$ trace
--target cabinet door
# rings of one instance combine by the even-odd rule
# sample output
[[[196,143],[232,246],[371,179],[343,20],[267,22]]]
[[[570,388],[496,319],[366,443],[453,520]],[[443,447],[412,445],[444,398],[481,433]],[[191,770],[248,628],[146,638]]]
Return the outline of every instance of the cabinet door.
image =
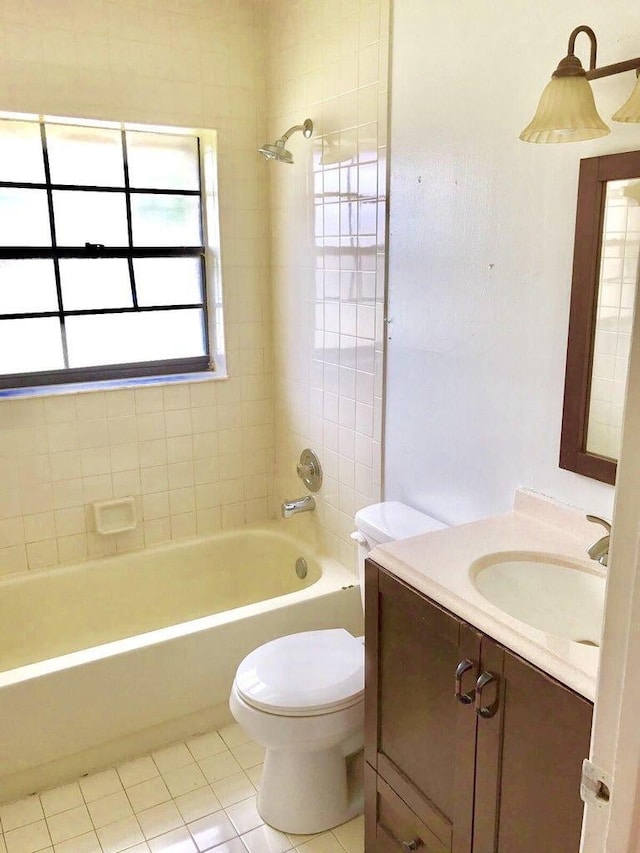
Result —
[[[582,760],[588,757],[592,714],[591,703],[486,637],[482,639],[482,668],[499,677],[499,705],[497,713],[489,719],[479,718],[477,739],[476,796],[473,851],[477,853],[579,853],[583,805],[579,795]],[[495,697],[495,685],[488,685],[484,704],[492,703]]]
[[[480,634],[369,561],[366,579],[366,642],[365,745],[367,761],[410,807],[447,849],[459,853],[470,853],[472,836],[476,718],[472,703],[462,704],[454,694],[456,670],[461,661],[468,660],[471,664],[460,680],[463,691],[472,692],[478,673]]]

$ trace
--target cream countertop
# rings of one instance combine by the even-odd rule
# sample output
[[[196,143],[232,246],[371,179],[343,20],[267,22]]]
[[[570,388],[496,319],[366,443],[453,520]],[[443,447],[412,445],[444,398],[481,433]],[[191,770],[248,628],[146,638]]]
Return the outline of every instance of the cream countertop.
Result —
[[[486,600],[472,582],[469,570],[474,561],[488,554],[507,551],[540,552],[559,555],[579,563],[589,572],[601,573],[599,565],[587,557],[585,551],[602,533],[598,527],[586,521],[584,514],[525,490],[517,490],[513,512],[382,545],[373,550],[369,556],[394,575],[591,701],[595,698],[599,650],[536,629],[510,616]]]

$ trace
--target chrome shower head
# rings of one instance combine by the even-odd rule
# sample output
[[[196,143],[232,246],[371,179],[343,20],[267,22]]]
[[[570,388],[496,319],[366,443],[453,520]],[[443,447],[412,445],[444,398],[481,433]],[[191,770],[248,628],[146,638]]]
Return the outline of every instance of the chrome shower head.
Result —
[[[267,159],[271,159],[288,164],[294,164],[293,156],[290,151],[286,148],[286,143],[291,135],[298,131],[302,131],[305,138],[310,138],[313,131],[313,123],[310,119],[306,119],[302,125],[296,125],[287,130],[285,134],[273,143],[266,143],[257,150]]]
[[[289,164],[293,164],[293,156],[289,150],[285,147],[285,138],[280,138],[273,144],[267,143],[257,150],[267,159],[271,159]]]

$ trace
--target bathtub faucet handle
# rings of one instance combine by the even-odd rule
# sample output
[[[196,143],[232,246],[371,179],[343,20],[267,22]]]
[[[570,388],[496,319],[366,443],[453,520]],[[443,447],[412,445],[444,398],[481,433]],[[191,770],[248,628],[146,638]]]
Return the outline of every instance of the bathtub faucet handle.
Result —
[[[296,469],[299,477],[303,479],[306,477],[314,476],[316,470],[315,466],[312,462],[306,463],[299,462]]]
[[[296,470],[298,475],[308,489],[313,492],[317,492],[320,488],[322,484],[322,471],[319,459],[313,451],[308,448],[302,451]]]

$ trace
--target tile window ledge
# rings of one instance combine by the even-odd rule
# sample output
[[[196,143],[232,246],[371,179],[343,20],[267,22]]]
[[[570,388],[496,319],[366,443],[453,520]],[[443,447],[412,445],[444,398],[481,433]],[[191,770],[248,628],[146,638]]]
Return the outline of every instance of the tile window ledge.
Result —
[[[226,365],[219,365],[216,370],[201,372],[163,375],[154,377],[137,377],[83,382],[54,385],[48,385],[0,390],[0,401],[7,399],[25,399],[39,397],[54,396],[111,390],[117,390],[157,386],[225,380],[229,378]]]

